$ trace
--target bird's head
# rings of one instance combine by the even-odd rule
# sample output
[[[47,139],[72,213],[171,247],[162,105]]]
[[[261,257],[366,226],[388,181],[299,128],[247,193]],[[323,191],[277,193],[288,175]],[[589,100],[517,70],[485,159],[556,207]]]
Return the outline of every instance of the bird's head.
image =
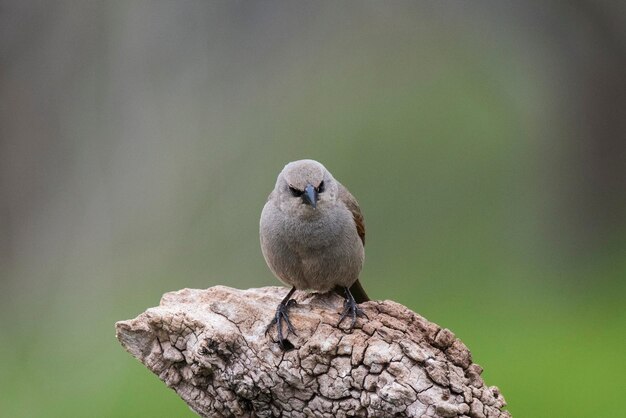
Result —
[[[319,162],[308,159],[288,163],[281,172],[278,177],[275,189],[283,205],[289,206],[299,211],[304,210],[306,211],[320,209],[325,205],[336,200],[337,192],[338,188],[335,180],[328,170]]]

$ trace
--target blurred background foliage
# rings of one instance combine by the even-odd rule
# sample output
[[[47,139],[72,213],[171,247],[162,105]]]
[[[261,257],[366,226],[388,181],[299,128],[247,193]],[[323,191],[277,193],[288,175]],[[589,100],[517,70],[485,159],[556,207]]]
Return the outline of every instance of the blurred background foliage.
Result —
[[[478,2],[393,2],[17,1],[0,1],[0,377],[0,417],[192,417],[184,403],[121,348],[114,336],[114,322],[132,317],[157,303],[162,293],[184,287],[203,288],[219,284],[245,288],[278,284],[263,262],[258,243],[258,217],[278,172],[289,161],[307,157],[321,160],[359,199],[368,227],[367,261],[361,278],[371,297],[396,300],[456,333],[472,350],[475,361],[484,366],[486,382],[501,387],[514,417],[592,417],[621,415],[625,372],[626,181],[626,47],[624,3],[608,1]]]

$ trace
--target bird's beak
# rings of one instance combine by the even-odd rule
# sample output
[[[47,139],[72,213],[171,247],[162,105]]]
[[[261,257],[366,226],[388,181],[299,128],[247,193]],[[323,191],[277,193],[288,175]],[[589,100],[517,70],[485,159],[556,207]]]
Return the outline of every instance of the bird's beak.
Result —
[[[317,202],[318,198],[318,193],[314,187],[310,184],[307,184],[304,191],[303,195],[303,199],[305,203],[310,204],[315,210]]]

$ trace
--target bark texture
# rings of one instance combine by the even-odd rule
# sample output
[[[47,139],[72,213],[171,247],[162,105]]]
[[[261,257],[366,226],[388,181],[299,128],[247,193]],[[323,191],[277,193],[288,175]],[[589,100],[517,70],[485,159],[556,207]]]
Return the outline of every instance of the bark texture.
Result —
[[[391,301],[371,301],[361,305],[368,318],[359,318],[353,332],[336,328],[344,300],[335,294],[317,295],[296,292],[297,305],[291,306],[290,316],[298,334],[288,336],[294,349],[284,352],[275,343],[276,327],[266,335],[265,330],[287,289],[280,287],[240,290],[219,286],[204,290],[186,289],[164,295],[159,306],[148,310],[134,319],[116,323],[117,337],[124,347],[177,393],[198,414],[204,417],[464,417],[482,418],[511,417],[502,409],[506,404],[497,387],[486,387],[480,375],[483,369],[472,362],[469,350],[451,331],[439,327],[401,305]]]

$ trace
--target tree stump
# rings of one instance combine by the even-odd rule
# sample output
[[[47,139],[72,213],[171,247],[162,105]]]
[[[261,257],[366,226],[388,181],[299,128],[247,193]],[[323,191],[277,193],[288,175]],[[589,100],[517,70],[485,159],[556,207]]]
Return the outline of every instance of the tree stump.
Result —
[[[297,333],[288,337],[293,349],[283,352],[276,342],[276,328],[265,331],[287,289],[282,287],[239,290],[223,286],[217,286],[206,290],[186,289],[164,294],[159,307],[151,308],[134,319],[116,323],[117,337],[123,346],[177,393],[195,412],[204,417],[464,417],[482,418],[511,417],[502,409],[506,404],[497,387],[486,387],[480,375],[483,369],[472,362],[469,350],[452,332],[426,320],[400,304],[390,301],[372,301],[360,304],[368,318],[360,318],[351,332],[336,327],[344,300],[333,293],[322,295],[296,291],[297,305],[290,306],[290,316]]]

